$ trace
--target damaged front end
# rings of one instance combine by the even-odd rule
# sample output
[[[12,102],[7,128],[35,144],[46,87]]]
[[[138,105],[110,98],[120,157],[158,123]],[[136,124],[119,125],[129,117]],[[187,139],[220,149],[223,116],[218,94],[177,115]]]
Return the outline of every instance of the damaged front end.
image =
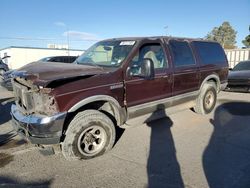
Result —
[[[31,81],[23,79],[24,78],[15,78],[12,82],[14,95],[16,99],[16,104],[25,115],[36,114],[46,115],[50,116],[58,112],[58,108],[56,103],[54,97],[48,94],[51,92],[51,89],[35,86]]]
[[[55,144],[59,143],[62,135],[62,131],[65,118],[67,113],[58,111],[58,107],[56,102],[54,96],[50,95],[51,89],[40,87],[32,83],[32,81],[19,77],[14,77],[12,81],[14,95],[16,99],[11,108],[12,122],[14,129],[22,136],[29,140],[34,144]]]

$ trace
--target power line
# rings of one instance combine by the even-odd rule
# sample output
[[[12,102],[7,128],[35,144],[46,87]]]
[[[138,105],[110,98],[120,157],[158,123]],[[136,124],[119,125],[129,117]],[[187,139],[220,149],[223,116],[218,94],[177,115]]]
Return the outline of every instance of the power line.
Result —
[[[23,40],[38,41],[61,41],[66,39],[60,38],[43,38],[37,37],[39,38],[23,37],[8,37],[0,36],[0,40]],[[89,41],[99,41],[96,39],[71,39],[70,41],[76,42]]]

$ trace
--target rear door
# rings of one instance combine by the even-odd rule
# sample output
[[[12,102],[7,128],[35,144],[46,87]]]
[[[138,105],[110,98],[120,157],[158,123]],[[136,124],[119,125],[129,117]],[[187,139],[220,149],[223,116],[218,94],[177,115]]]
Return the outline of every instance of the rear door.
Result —
[[[174,71],[173,76],[173,96],[188,93],[199,90],[200,80],[200,76],[199,67],[196,61],[191,48],[188,41],[180,40],[171,40],[168,42],[171,55],[171,57],[173,64]]]

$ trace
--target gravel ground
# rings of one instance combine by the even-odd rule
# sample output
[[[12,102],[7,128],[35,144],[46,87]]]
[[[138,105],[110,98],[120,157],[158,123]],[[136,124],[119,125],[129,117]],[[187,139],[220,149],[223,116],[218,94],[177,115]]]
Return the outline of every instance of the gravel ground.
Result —
[[[18,137],[13,132],[10,123],[10,117],[9,113],[11,102],[4,105],[1,103],[13,95],[0,87],[0,187],[4,186],[23,187],[32,186],[43,187],[129,187],[193,187],[197,188],[210,187],[220,188],[225,187],[229,188],[242,187],[250,187],[250,94],[220,92],[216,108],[214,112],[208,115],[202,116],[196,114],[190,110],[186,110],[169,116],[169,118],[160,119],[146,124],[139,124],[132,128],[126,129],[115,146],[109,153],[97,158],[85,161],[78,161],[70,162],[65,160],[59,151],[55,155],[45,156],[41,155],[37,148]]]

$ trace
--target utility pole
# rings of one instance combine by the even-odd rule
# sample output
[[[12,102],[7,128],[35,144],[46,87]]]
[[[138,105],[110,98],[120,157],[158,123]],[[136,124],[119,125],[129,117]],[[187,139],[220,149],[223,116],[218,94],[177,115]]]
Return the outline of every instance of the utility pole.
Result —
[[[67,38],[68,52],[68,56],[70,56],[70,51],[69,48],[70,50],[69,41],[69,29],[67,25],[66,24],[67,34]]]

